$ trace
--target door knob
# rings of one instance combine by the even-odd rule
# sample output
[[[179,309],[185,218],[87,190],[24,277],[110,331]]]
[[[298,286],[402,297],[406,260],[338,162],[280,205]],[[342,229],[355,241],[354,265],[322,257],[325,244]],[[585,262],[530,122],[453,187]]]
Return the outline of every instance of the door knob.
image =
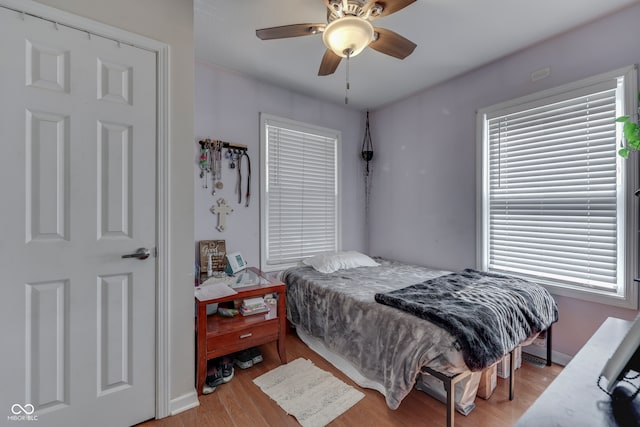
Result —
[[[122,258],[136,258],[142,260],[147,259],[150,255],[150,250],[146,248],[139,248],[133,253],[122,255]]]

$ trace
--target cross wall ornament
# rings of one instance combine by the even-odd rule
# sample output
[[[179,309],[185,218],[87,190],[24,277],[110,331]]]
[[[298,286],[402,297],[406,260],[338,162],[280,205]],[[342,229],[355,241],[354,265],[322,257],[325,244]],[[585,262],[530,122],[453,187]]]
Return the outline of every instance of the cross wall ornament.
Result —
[[[210,210],[214,215],[218,214],[218,224],[216,228],[218,231],[223,232],[226,228],[226,216],[233,212],[233,208],[228,205],[223,197],[217,200],[217,205],[213,205]]]

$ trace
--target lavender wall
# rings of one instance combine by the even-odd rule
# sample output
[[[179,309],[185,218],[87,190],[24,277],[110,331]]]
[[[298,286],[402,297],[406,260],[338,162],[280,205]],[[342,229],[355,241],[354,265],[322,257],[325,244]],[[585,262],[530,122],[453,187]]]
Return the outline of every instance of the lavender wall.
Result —
[[[375,111],[371,115],[372,135],[377,151],[374,168],[372,197],[370,250],[372,254],[448,269],[458,269],[476,265],[476,149],[475,113],[480,108],[639,62],[640,58],[640,4],[630,8],[536,45],[406,99]],[[554,350],[573,356],[608,315],[632,320],[638,312],[557,296],[561,319],[555,328]],[[530,73],[546,67],[551,67],[551,76],[533,83],[529,81]]]
[[[249,145],[252,170],[251,188],[252,194],[250,206],[239,205],[234,190],[236,179],[235,171],[228,168],[228,161],[224,164],[222,174],[224,188],[211,196],[211,182],[207,190],[203,189],[197,166],[197,144],[193,144],[193,162],[195,190],[194,225],[195,240],[225,239],[227,251],[241,251],[250,265],[259,266],[260,233],[259,228],[259,174],[260,168],[259,151],[259,113],[263,112],[319,126],[335,129],[342,132],[342,244],[344,249],[365,250],[365,226],[362,216],[364,212],[364,188],[359,153],[364,130],[364,113],[294,93],[289,90],[261,83],[237,73],[213,66],[195,63],[195,139],[209,138]],[[219,197],[224,197],[235,211],[227,217],[227,230],[223,232],[216,231],[217,217],[210,213],[209,209]],[[243,178],[243,189],[246,185],[246,178]]]

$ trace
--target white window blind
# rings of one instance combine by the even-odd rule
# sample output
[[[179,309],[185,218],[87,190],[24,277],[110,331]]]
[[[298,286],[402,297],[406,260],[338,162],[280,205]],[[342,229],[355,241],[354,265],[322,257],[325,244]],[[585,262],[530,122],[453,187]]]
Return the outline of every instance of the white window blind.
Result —
[[[502,270],[605,289],[618,289],[618,248],[619,224],[616,139],[616,80],[587,89],[570,93],[552,103],[540,105],[523,105],[518,110],[488,119],[489,159],[489,248],[488,267],[492,270]]]
[[[637,77],[636,67],[628,67],[481,109],[477,116],[478,134],[481,145],[478,155],[478,268],[524,277],[546,286],[554,294],[635,309],[638,305],[638,290],[633,278],[638,276],[638,255],[640,206],[633,192],[638,186],[638,158],[625,160],[616,154],[622,139],[622,126],[614,121],[616,117],[636,111]]]
[[[337,160],[339,136],[337,132],[293,122],[274,119],[268,119],[263,122],[265,168],[263,215],[264,232],[263,237],[263,249],[266,256],[263,262],[269,270],[276,266],[288,265],[318,253],[338,249],[338,175]]]

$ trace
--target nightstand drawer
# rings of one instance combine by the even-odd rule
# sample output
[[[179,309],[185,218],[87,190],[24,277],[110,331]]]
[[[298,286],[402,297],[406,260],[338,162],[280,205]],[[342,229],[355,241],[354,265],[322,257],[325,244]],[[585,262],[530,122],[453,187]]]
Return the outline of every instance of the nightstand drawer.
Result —
[[[279,324],[275,321],[271,321],[260,324],[212,337],[207,339],[207,350],[210,351],[216,350],[228,347],[233,347],[256,341],[263,341],[267,337],[277,338],[279,330],[278,331]]]

